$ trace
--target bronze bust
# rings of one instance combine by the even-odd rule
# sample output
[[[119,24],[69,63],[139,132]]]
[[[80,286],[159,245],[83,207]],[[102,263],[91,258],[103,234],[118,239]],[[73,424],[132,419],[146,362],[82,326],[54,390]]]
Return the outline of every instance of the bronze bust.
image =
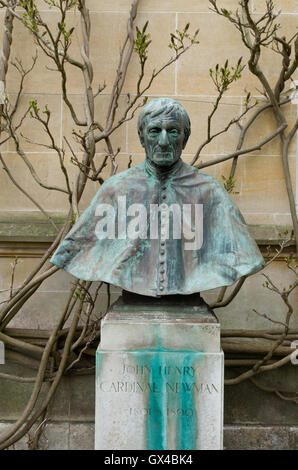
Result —
[[[183,162],[180,157],[190,134],[190,122],[188,114],[178,102],[168,98],[160,98],[150,101],[141,111],[138,122],[139,137],[146,153],[145,161],[108,179],[99,190],[88,207],[70,231],[50,261],[80,279],[106,282],[138,294],[154,297],[178,294],[186,295],[232,284],[241,277],[263,268],[264,261],[255,242],[249,233],[241,213],[221,183],[197,169]]]

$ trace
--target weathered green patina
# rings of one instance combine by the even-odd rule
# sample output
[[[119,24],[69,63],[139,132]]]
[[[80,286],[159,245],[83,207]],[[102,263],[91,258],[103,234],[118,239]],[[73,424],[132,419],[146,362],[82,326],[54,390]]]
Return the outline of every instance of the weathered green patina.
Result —
[[[146,449],[153,450],[166,450],[170,448],[170,434],[174,432],[175,440],[175,448],[182,450],[191,450],[196,448],[197,434],[197,418],[195,394],[195,389],[193,385],[195,378],[193,378],[188,382],[182,374],[178,375],[175,379],[177,383],[171,384],[172,378],[165,379],[159,371],[167,369],[176,371],[178,363],[181,369],[198,369],[202,355],[200,352],[188,351],[171,351],[161,348],[150,351],[146,350],[131,353],[135,356],[135,361],[141,364],[145,362],[149,363],[151,371],[148,379],[151,384],[155,384],[159,393],[149,390],[147,394],[147,409],[151,411],[146,417]],[[168,379],[170,383],[166,383]]]
[[[180,158],[190,133],[190,123],[188,115],[182,106],[172,99],[162,98],[151,101],[140,113],[138,129],[141,142],[146,152],[146,161],[112,177],[104,183],[88,207],[56,251],[51,261],[80,279],[105,281],[131,292],[154,297],[177,294],[185,295],[232,284],[241,277],[252,273],[263,267],[264,261],[255,242],[249,233],[241,213],[221,183],[193,167],[186,164]],[[181,237],[176,234],[174,226],[177,221],[177,214],[181,216],[180,227]],[[202,208],[201,218],[190,212]],[[195,216],[195,222],[189,217],[190,213]],[[197,241],[197,229],[200,224],[200,231]],[[195,244],[189,243],[192,235]],[[151,227],[159,228],[155,232]]]

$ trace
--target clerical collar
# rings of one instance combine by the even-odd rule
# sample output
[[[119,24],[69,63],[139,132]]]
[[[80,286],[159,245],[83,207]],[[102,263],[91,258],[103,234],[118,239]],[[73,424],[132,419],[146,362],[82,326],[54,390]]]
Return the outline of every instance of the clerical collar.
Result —
[[[145,164],[145,169],[148,174],[152,176],[154,176],[158,179],[164,178],[162,177],[168,178],[174,175],[181,167],[183,163],[181,159],[175,162],[172,166],[163,168],[164,167],[159,167],[155,165],[147,158],[146,157]]]

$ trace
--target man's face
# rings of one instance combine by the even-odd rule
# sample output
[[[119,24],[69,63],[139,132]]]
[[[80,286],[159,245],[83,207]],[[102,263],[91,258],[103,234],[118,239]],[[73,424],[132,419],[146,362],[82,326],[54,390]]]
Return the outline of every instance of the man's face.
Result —
[[[182,122],[177,117],[169,115],[162,115],[162,114],[153,118],[147,118],[143,131],[143,138],[142,144],[146,151],[146,158],[158,166],[163,167],[171,166],[174,163],[180,158],[184,146],[184,128]]]

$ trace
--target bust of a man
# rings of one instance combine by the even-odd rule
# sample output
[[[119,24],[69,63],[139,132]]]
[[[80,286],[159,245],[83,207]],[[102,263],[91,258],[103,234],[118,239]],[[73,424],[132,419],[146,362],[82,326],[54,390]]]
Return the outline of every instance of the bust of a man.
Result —
[[[186,295],[232,284],[241,277],[257,271],[265,264],[255,242],[250,235],[242,216],[234,202],[221,183],[181,160],[181,155],[190,134],[190,122],[188,114],[178,102],[168,98],[151,100],[141,111],[138,122],[138,131],[141,143],[146,153],[145,161],[108,179],[102,186],[88,207],[70,231],[53,256],[51,262],[80,279],[106,282],[138,294],[155,297],[177,294]]]

